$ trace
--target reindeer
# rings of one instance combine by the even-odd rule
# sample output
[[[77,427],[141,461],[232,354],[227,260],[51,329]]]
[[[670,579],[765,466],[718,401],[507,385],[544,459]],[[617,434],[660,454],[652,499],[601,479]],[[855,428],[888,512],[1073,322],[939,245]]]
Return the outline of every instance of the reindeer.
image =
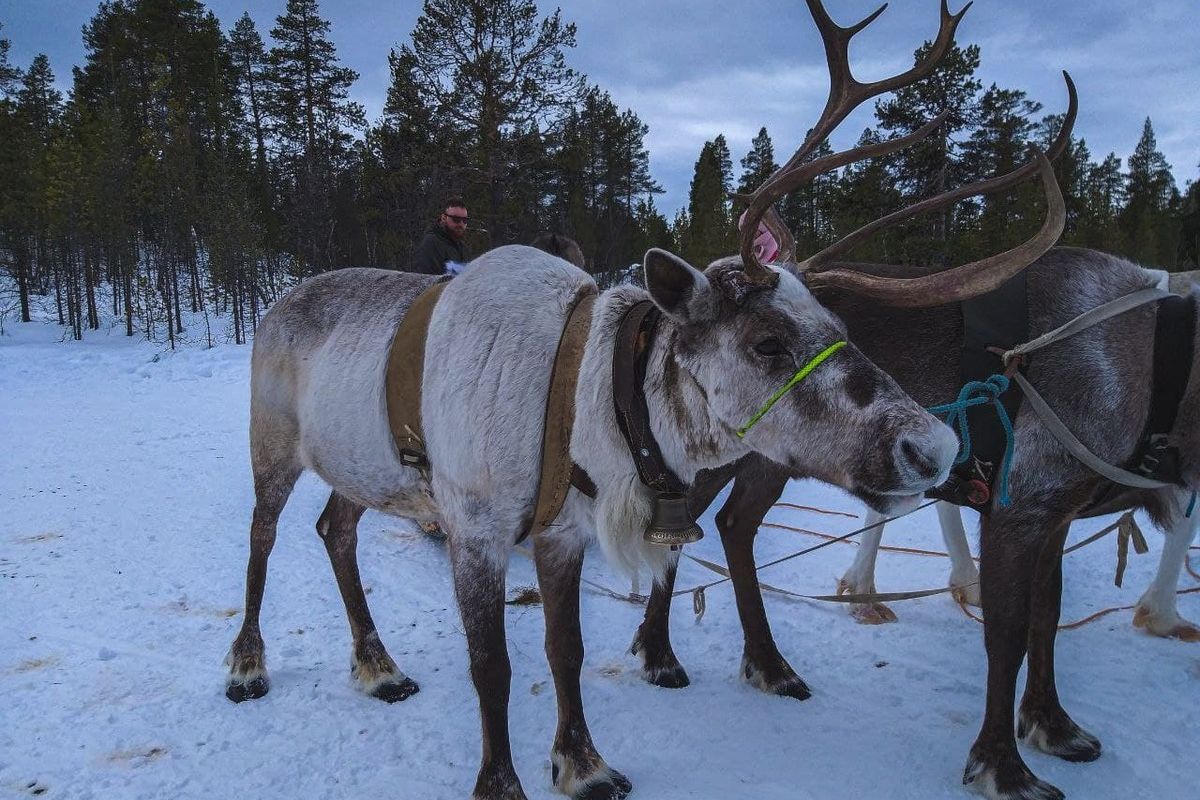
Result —
[[[1196,534],[1198,517],[1183,516],[1174,520],[1173,526],[1164,531],[1166,539],[1155,578],[1134,606],[1133,624],[1156,636],[1200,643],[1200,627],[1180,616],[1177,609],[1176,588],[1187,559],[1188,549]],[[957,507],[944,501],[936,505],[940,529],[951,563],[949,585],[956,600],[979,607],[978,569],[972,559],[963,523]],[[853,562],[838,582],[838,592],[854,595],[875,593],[875,564],[884,529],[884,517],[868,509],[865,530],[859,540],[859,547]],[[1168,273],[1161,270],[1147,270],[1159,288],[1181,295],[1189,294],[1197,272]],[[850,604],[851,613],[857,621],[867,624],[889,623],[896,620],[896,614],[882,602]],[[1082,516],[1098,516],[1104,508],[1093,508]]]
[[[577,267],[535,248],[508,245],[486,253],[445,287],[428,324],[420,404],[428,468],[403,462],[389,427],[385,371],[392,335],[412,304],[437,278],[381,270],[347,269],[319,275],[299,285],[269,311],[257,329],[252,355],[250,448],[255,493],[243,624],[230,650],[226,695],[236,702],[262,697],[269,688],[259,614],[277,521],[300,473],[311,469],[333,489],[316,527],[327,551],[350,621],[353,676],[362,691],[390,702],[405,700],[420,689],[389,656],[371,616],[356,565],[357,523],[367,508],[440,525],[445,533],[482,725],[482,755],[473,797],[512,800],[525,797],[511,758],[507,717],[511,673],[503,626],[505,572],[511,547],[531,528],[551,370],[564,324],[581,298],[596,294],[595,282]],[[595,498],[570,489],[556,523],[532,538],[546,622],[546,651],[556,689],[559,718],[551,753],[554,786],[570,796],[592,800],[626,797],[632,784],[600,757],[588,730],[579,687],[583,652],[579,615],[580,574],[585,545],[596,535],[609,559],[628,568],[643,562],[663,581],[674,553],[642,540],[652,511],[652,493],[642,482],[614,410],[614,360],[620,327],[631,309],[652,306],[659,317],[644,348],[644,399],[665,467],[683,481],[750,457],[840,485],[883,514],[913,508],[926,489],[944,482],[958,446],[953,433],[846,340],[844,327],[793,273],[751,260],[696,269],[670,253],[653,248],[644,256],[645,289],[621,285],[598,295],[590,322],[577,385],[570,457],[594,482]],[[1029,260],[1020,254],[961,266],[921,281],[926,290],[946,297],[1005,281]],[[881,302],[910,294],[905,280],[874,281]],[[798,376],[833,344],[841,348],[797,384]],[[886,153],[915,141],[910,135],[874,149]],[[953,25],[939,37],[939,50],[948,47]]]
[[[1021,413],[1016,423],[1009,506],[992,505],[981,526],[980,598],[984,612],[988,674],[986,707],[982,727],[968,757],[963,783],[992,800],[1045,800],[1064,797],[1061,791],[1033,775],[1019,755],[1014,732],[1035,748],[1071,761],[1092,761],[1102,753],[1100,741],[1076,724],[1062,707],[1055,687],[1053,651],[1061,600],[1061,556],[1069,523],[1089,511],[1141,507],[1166,530],[1185,529],[1185,508],[1191,490],[1200,487],[1200,370],[1193,366],[1170,442],[1183,454],[1182,486],[1110,492],[1111,483],[1077,461],[1033,413]],[[941,404],[958,394],[963,323],[959,309],[944,295],[922,292],[926,276],[905,279],[906,290],[880,304],[879,289],[913,270],[894,266],[839,263],[838,259],[870,233],[919,213],[943,209],[968,195],[1005,189],[1048,163],[1041,157],[1008,175],[952,191],[876,220],[806,260],[784,266],[804,279],[810,291],[843,320],[856,344],[923,405]],[[1149,413],[1156,306],[1141,306],[1037,352],[1026,376],[1084,444],[1110,464],[1126,463],[1138,450]],[[771,635],[755,575],[753,541],[762,520],[790,478],[811,476],[755,454],[701,476],[689,499],[694,509],[704,508],[731,478],[731,495],[715,517],[731,574],[745,641],[741,675],[763,691],[803,700],[812,693],[779,652]],[[854,106],[871,96],[873,86],[897,87],[898,79],[863,85],[852,76],[848,60],[848,42],[883,10],[846,29],[833,23],[818,0],[807,0],[823,39],[831,75],[831,95],[822,116],[796,154],[751,197],[741,236],[741,262],[754,263],[753,243],[759,219],[791,239],[768,211],[773,202],[817,173],[875,154],[865,147],[804,163],[805,159]],[[1149,272],[1125,260],[1094,251],[1070,248],[1038,249],[1037,238],[1018,249],[1027,257],[1027,300],[1031,337],[1055,328],[1084,311],[1155,283]],[[685,686],[689,679],[669,646],[669,603],[675,575],[673,565],[655,586],[631,650],[641,656],[645,678],[660,686]],[[1069,78],[1071,101],[1064,126],[1046,155],[1052,159],[1065,146],[1077,103]],[[1013,719],[1017,673],[1028,655],[1028,678],[1018,720]],[[1048,189],[1049,216],[1061,232],[1062,203]],[[952,17],[942,0],[942,36],[964,11]],[[965,288],[954,299],[972,296]],[[1104,509],[1093,505],[1103,494]],[[936,41],[931,57],[940,57]]]

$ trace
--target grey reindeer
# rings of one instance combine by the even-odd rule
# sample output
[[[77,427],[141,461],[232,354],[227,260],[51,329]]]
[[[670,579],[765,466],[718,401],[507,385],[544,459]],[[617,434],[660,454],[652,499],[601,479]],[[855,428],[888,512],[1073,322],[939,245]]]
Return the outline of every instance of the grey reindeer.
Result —
[[[451,569],[482,721],[482,755],[473,797],[506,800],[525,798],[511,756],[507,716],[511,674],[503,625],[505,572],[512,545],[529,530],[535,503],[552,366],[564,325],[580,298],[597,292],[589,275],[561,259],[531,247],[505,246],[485,254],[445,287],[428,324],[420,402],[428,469],[403,462],[389,427],[385,371],[393,335],[412,303],[436,278],[383,270],[347,269],[316,276],[299,285],[266,314],[256,333],[252,356],[250,448],[255,493],[243,624],[230,650],[226,696],[237,702],[261,697],[270,689],[259,620],[268,563],[281,511],[302,471],[316,472],[333,490],[316,527],[326,549],[351,623],[353,674],[361,690],[387,701],[405,700],[419,690],[388,654],[371,617],[356,563],[357,523],[367,508],[441,525],[447,537]],[[914,508],[926,490],[945,481],[958,445],[952,433],[849,342],[785,394],[778,395],[815,357],[847,339],[845,327],[795,275],[753,259],[698,270],[663,250],[651,249],[644,258],[645,288],[617,286],[596,297],[579,372],[569,456],[594,482],[595,499],[571,488],[555,524],[532,537],[546,623],[546,651],[557,693],[558,725],[551,751],[554,786],[570,796],[595,800],[626,797],[632,784],[602,759],[587,728],[580,689],[583,649],[578,612],[583,549],[597,535],[608,558],[624,568],[646,563],[662,581],[676,554],[642,539],[654,506],[618,424],[613,388],[617,331],[632,309],[650,303],[660,316],[645,349],[644,395],[652,434],[666,467],[688,485],[700,474],[753,456],[843,487],[883,514]],[[1030,260],[1020,251],[966,265],[920,281],[924,291],[948,298],[1001,284]],[[871,280],[880,303],[912,299],[908,280]],[[928,125],[916,134],[871,148],[881,154],[907,146],[933,130]],[[939,54],[948,48],[957,18],[950,18],[934,44]],[[831,273],[827,287],[863,279],[857,272]],[[934,68],[930,59],[900,78],[916,80]],[[745,424],[776,395],[779,400],[748,431]],[[1046,249],[1059,232],[1044,230],[1033,246]],[[882,92],[902,79],[871,86]]]
[[[981,523],[980,598],[984,613],[988,678],[984,718],[964,771],[963,784],[992,800],[1057,800],[1064,793],[1032,774],[1017,751],[1016,736],[1042,751],[1076,763],[1100,757],[1101,742],[1074,722],[1061,705],[1054,678],[1054,642],[1060,614],[1063,546],[1071,521],[1090,514],[1142,507],[1163,530],[1193,532],[1183,517],[1192,490],[1200,487],[1200,370],[1193,362],[1169,443],[1181,453],[1181,486],[1155,489],[1122,489],[1076,460],[1034,413],[1021,413],[1016,422],[1009,506],[994,505]],[[965,196],[1007,188],[1046,164],[1043,157],[1003,177],[951,191],[875,221],[804,261],[784,266],[804,279],[815,296],[844,322],[855,344],[924,406],[953,400],[960,387],[963,322],[959,306],[940,296],[927,308],[912,300],[930,277],[906,278],[908,304],[876,302],[879,288],[912,268],[836,262],[853,246],[878,229],[922,212],[941,210]],[[1150,413],[1157,305],[1143,305],[1038,351],[1028,366],[1027,378],[1081,442],[1109,464],[1129,464],[1139,451]],[[815,476],[756,455],[700,476],[688,501],[694,509],[704,508],[731,479],[732,491],[716,517],[745,637],[742,676],[764,691],[804,700],[811,692],[780,653],[771,634],[756,578],[753,545],[760,523],[790,478]],[[1054,329],[1086,311],[1157,283],[1151,272],[1120,258],[1086,249],[1054,248],[1030,256],[1026,289],[1030,337]],[[751,199],[741,237],[741,260],[750,262],[756,223],[764,215],[781,240],[787,235],[768,209],[789,188],[866,152],[802,162],[857,102],[869,96],[849,72],[848,41],[880,12],[847,29],[834,24],[817,0],[807,0],[825,44],[833,88],[824,115],[799,150]],[[641,657],[645,678],[660,686],[687,686],[688,678],[670,646],[668,625],[675,570],[669,566],[664,582],[656,582],[632,648]],[[1068,77],[1071,105],[1062,130],[1047,154],[1052,157],[1065,146],[1077,103]],[[1017,716],[1014,711],[1018,670],[1027,659],[1027,683]],[[1198,296],[1193,292],[1187,298],[1194,311]],[[942,0],[943,28],[949,14]],[[1051,202],[1053,218],[1063,213]]]
[[[1134,606],[1133,624],[1152,635],[1189,642],[1200,642],[1200,625],[1181,617],[1177,604],[1177,590],[1180,576],[1187,562],[1188,550],[1200,526],[1200,515],[1171,517],[1171,526],[1163,532],[1166,538],[1155,577]],[[957,507],[941,501],[937,506],[940,530],[951,561],[949,584],[956,599],[974,606],[979,606],[978,570],[972,559],[963,522]],[[884,517],[869,509],[865,523],[870,528],[861,535],[854,561],[838,581],[838,592],[853,595],[876,593],[875,566],[884,528]],[[878,624],[896,621],[896,614],[883,602],[849,603],[850,612],[857,621],[867,624]],[[1199,273],[1195,271],[1174,273],[1157,270],[1148,270],[1160,288],[1182,296],[1188,294]]]

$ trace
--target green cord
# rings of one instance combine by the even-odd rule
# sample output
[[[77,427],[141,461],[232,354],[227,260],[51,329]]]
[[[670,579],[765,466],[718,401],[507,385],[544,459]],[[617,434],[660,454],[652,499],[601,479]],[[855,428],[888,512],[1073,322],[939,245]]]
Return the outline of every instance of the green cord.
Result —
[[[811,360],[799,370],[795,374],[784,386],[777,390],[761,409],[743,426],[736,431],[739,438],[743,437],[772,407],[776,402],[828,358],[846,345],[847,341],[838,341],[828,347]]]

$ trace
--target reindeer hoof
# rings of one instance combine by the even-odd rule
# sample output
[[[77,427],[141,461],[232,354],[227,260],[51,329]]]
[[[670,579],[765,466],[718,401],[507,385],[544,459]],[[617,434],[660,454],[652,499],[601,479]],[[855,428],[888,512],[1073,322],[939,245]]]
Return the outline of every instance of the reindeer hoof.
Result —
[[[1065,800],[1065,794],[1054,786],[1037,778],[1014,751],[1011,755],[999,759],[994,763],[988,763],[973,751],[964,770],[963,783],[969,790],[991,800]]]
[[[587,786],[574,795],[574,800],[624,800],[632,790],[632,783],[621,773],[611,770],[607,780]]]
[[[1153,635],[1165,638],[1174,638],[1186,642],[1200,642],[1200,627],[1175,614],[1167,615],[1160,615],[1148,607],[1140,605],[1136,607],[1133,622],[1134,626],[1143,629]]]
[[[954,600],[959,603],[977,608],[982,608],[980,590],[978,583],[964,586],[952,584],[951,585],[951,595]]]
[[[665,653],[660,650],[653,654],[645,645],[639,632],[630,647],[630,653],[641,658],[642,664],[642,674],[646,681],[655,686],[674,689],[690,686],[689,677],[668,644]]]
[[[690,680],[682,665],[677,665],[652,668],[644,667],[644,678],[653,685],[663,688],[675,689],[684,688],[690,685]]]
[[[861,624],[875,625],[893,623],[897,621],[897,616],[889,607],[881,603],[872,603],[852,606],[851,613],[855,620]]]
[[[399,681],[388,681],[380,684],[370,692],[371,696],[389,703],[400,702],[419,692],[419,685],[410,678],[406,677]]]
[[[227,684],[225,693],[228,699],[236,703],[240,703],[249,700],[261,698],[267,694],[269,689],[269,682],[265,674],[260,674],[250,679],[243,681],[232,681]]]
[[[784,697],[789,697],[801,701],[809,699],[812,695],[812,691],[807,685],[791,668],[785,661],[781,661],[782,667],[774,671],[783,673],[780,677],[773,679],[768,678],[763,670],[744,657],[742,667],[742,674],[747,682],[766,693]]]
[[[1030,711],[1022,709],[1019,715],[1017,736],[1023,741],[1042,752],[1076,763],[1096,761],[1102,753],[1101,742],[1074,722],[1060,707],[1050,711]]]

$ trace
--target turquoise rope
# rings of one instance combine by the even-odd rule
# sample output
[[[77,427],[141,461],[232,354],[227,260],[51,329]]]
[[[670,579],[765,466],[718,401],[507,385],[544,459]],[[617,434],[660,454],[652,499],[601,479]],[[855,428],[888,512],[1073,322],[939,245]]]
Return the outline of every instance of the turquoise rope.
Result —
[[[1191,497],[1185,516],[1187,518],[1191,517],[1195,508],[1197,501],[1197,492],[1192,492]]]
[[[970,456],[972,448],[966,411],[969,407],[990,402],[994,406],[1006,436],[1005,454],[1001,465],[999,502],[1001,506],[1009,505],[1009,475],[1014,449],[1014,435],[1011,420],[999,397],[1009,388],[1009,379],[1001,374],[996,374],[983,381],[971,381],[962,388],[956,401],[927,408],[930,413],[937,415],[946,415],[946,424],[956,427],[960,438],[960,449],[954,464],[963,464]]]

